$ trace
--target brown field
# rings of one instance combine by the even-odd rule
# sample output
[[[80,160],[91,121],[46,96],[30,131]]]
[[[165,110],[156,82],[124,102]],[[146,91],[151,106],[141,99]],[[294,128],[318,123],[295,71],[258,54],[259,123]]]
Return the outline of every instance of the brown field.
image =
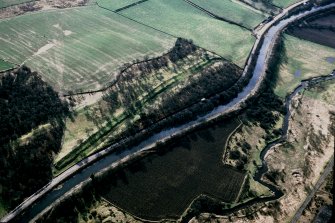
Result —
[[[234,121],[225,124],[191,133],[172,145],[166,146],[164,150],[168,150],[163,154],[157,154],[151,155],[131,165],[123,170],[108,178],[110,182],[106,182],[107,192],[101,194],[107,200],[119,207],[139,217],[155,220],[165,218],[178,218],[198,195],[204,194],[221,199],[222,201],[231,202],[235,201],[242,186],[245,178],[245,174],[222,164],[222,156],[225,143],[230,133],[237,127],[238,123]]]
[[[315,19],[314,18],[311,22],[310,20],[310,24],[314,25],[323,26],[328,26],[335,27],[335,11],[333,11],[328,14],[319,18]]]
[[[334,31],[322,29],[323,30],[308,28],[296,28],[290,33],[293,35],[299,38],[307,40],[313,42],[330,47],[335,48],[335,33]]]

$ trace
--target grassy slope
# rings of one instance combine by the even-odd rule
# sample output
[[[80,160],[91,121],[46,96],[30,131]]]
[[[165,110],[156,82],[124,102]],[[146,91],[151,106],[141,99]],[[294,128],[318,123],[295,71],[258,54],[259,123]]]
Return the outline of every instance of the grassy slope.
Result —
[[[211,51],[213,51],[242,67],[246,60],[254,42],[254,38],[250,32],[237,26],[226,23],[212,18],[191,6],[185,2],[180,0],[151,0],[130,8],[120,12],[124,15],[174,35],[188,39],[192,39],[196,44]]]
[[[274,92],[281,97],[284,97],[293,90],[299,84],[301,80],[313,77],[329,74],[335,68],[335,64],[332,64],[326,61],[326,57],[330,57],[335,55],[335,49],[330,48],[294,37],[289,35],[285,35],[285,53],[286,51],[285,59],[283,63],[280,68],[278,82]],[[301,70],[301,76],[295,76],[296,71]]]
[[[236,2],[231,0],[193,0],[191,1],[211,12],[217,15],[243,25],[249,28],[252,28],[256,26],[267,17],[261,12],[256,10],[245,4]]]
[[[21,3],[33,1],[31,0],[0,0],[0,8],[7,7],[13,5],[19,4]]]
[[[44,78],[57,89],[63,90],[96,89],[113,80],[115,76],[115,73],[120,65],[133,60],[142,58],[146,55],[156,55],[160,54],[173,45],[175,39],[171,37],[131,21],[106,10],[101,9],[96,6],[79,8],[38,12],[0,21],[0,54],[2,58],[18,63],[25,61],[28,66],[42,74]],[[53,47],[49,48],[44,47],[45,52],[33,56],[38,50],[47,44],[53,44]]]

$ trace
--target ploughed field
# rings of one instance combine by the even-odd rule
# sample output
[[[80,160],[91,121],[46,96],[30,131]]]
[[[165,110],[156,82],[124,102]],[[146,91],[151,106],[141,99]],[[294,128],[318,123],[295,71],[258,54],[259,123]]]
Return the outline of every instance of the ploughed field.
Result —
[[[173,143],[158,149],[160,151],[165,151],[158,154],[150,155],[110,176],[105,178],[104,188],[102,194],[103,197],[117,206],[139,217],[152,220],[158,220],[164,218],[178,218],[185,210],[195,198],[201,194],[205,194],[219,199],[226,202],[233,202],[236,200],[245,178],[245,173],[239,171],[230,167],[223,165],[222,158],[226,142],[230,133],[237,127],[239,122],[235,121],[226,122],[191,133]]]
[[[297,37],[330,47],[335,48],[335,10],[333,10],[321,17],[307,20],[306,23],[301,26],[295,28],[291,30],[291,34]]]

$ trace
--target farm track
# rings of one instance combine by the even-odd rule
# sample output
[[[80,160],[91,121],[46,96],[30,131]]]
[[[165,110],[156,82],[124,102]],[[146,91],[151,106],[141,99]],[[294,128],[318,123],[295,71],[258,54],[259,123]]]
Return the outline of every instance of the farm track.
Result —
[[[155,147],[156,142],[168,140],[182,133],[186,132],[203,123],[216,118],[227,113],[238,110],[243,102],[254,95],[257,91],[265,75],[265,69],[274,44],[281,30],[290,23],[307,15],[317,12],[321,10],[330,8],[335,6],[335,3],[313,9],[288,18],[282,24],[280,23],[274,26],[275,22],[280,21],[290,9],[294,8],[304,3],[304,1],[293,5],[286,9],[260,30],[258,34],[261,38],[266,34],[267,41],[260,42],[258,38],[250,55],[247,66],[245,68],[244,75],[250,68],[251,58],[254,56],[260,44],[262,44],[261,50],[266,51],[258,55],[257,62],[253,76],[248,85],[239,95],[240,96],[224,106],[220,106],[205,116],[201,117],[197,120],[181,126],[164,131],[148,139],[136,147],[117,155],[113,154],[107,155],[112,151],[113,147],[109,147],[85,159],[55,178],[42,188],[24,201],[1,220],[1,222],[7,222],[11,221],[29,207],[44,196],[49,197],[50,200],[44,199],[44,206],[35,205],[31,208],[35,208],[35,214],[30,213],[30,219],[34,217],[39,213],[43,212],[46,207],[50,208],[56,199],[61,198],[65,193],[69,193],[76,187],[86,181],[88,181],[92,170],[95,173],[105,169],[114,167],[126,160],[146,152]],[[54,188],[64,182],[63,188],[57,191],[50,191]],[[73,175],[67,182],[65,180]],[[99,159],[101,162],[94,162]],[[79,170],[83,170],[75,175]],[[100,159],[104,156],[107,156],[103,159]],[[25,216],[27,220],[29,217]]]

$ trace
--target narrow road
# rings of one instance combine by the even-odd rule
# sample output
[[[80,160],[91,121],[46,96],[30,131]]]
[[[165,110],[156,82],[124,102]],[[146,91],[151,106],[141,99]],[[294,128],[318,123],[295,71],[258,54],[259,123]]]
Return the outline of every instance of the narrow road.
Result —
[[[299,219],[309,203],[312,199],[317,190],[318,190],[326,178],[330,173],[333,169],[334,165],[334,156],[332,156],[329,162],[325,168],[322,174],[315,185],[312,190],[306,198],[294,216],[291,221],[291,223],[296,223]]]
[[[218,107],[204,116],[200,117],[196,120],[183,125],[163,131],[151,137],[144,141],[139,145],[135,147],[118,154],[111,154],[111,152],[116,146],[122,142],[113,145],[105,149],[86,158],[59,175],[38,191],[27,198],[18,206],[4,217],[0,222],[8,222],[12,220],[23,212],[29,210],[25,219],[31,219],[44,210],[62,196],[70,191],[77,185],[88,179],[90,175],[112,166],[116,166],[121,161],[140,154],[154,147],[157,142],[163,142],[169,139],[185,132],[203,123],[216,118],[222,115],[239,109],[242,103],[255,94],[265,76],[266,66],[273,49],[274,44],[277,39],[279,34],[289,23],[315,12],[329,8],[335,7],[335,3],[313,9],[280,21],[290,9],[297,7],[307,1],[302,1],[291,6],[283,11],[261,29],[257,33],[257,38],[249,57],[247,64],[244,69],[243,75],[246,75],[249,70],[252,59],[256,54],[256,50],[259,49],[259,45],[262,43],[255,68],[253,71],[253,75],[248,84],[238,95],[238,96],[229,103]],[[63,187],[59,190],[51,190],[62,183]],[[264,37],[264,42],[260,41],[260,37]]]

